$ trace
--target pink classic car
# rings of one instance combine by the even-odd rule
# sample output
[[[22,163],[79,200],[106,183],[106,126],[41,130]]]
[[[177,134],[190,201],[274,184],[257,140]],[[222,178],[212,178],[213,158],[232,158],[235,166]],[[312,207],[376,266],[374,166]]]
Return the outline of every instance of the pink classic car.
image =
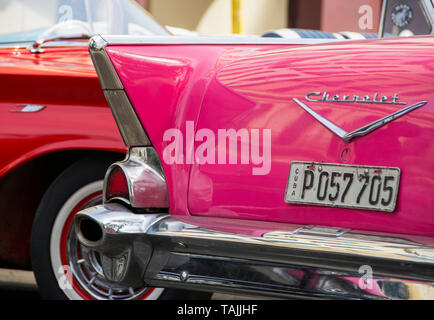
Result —
[[[434,36],[423,36],[333,42],[279,39],[97,36],[90,41],[90,53],[106,97],[128,150],[126,160],[114,163],[107,171],[104,184],[104,204],[80,211],[74,218],[79,242],[99,260],[104,278],[115,286],[146,290],[157,297],[163,287],[215,292],[226,292],[269,296],[352,299],[411,299],[434,298],[434,200],[431,194],[434,188],[434,79]],[[93,279],[84,277],[75,281],[85,290]],[[74,275],[80,264],[73,264],[68,266]]]

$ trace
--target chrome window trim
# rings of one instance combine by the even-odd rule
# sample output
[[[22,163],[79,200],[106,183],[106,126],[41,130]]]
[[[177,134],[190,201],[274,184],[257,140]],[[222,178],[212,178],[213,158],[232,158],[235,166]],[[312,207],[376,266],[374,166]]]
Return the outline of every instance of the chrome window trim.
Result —
[[[192,45],[196,44],[201,45],[220,45],[229,44],[252,45],[288,44],[318,44],[334,42],[344,40],[338,39],[297,39],[277,38],[246,36],[167,36],[135,36],[121,35],[119,36],[113,35],[104,36],[105,41],[110,45],[187,45],[191,44]]]
[[[98,35],[91,38],[89,42],[89,52],[107,101],[117,124],[125,145],[130,147],[141,146],[149,146],[151,143],[127,95],[123,85],[106,51],[106,47],[108,43],[102,36]]]

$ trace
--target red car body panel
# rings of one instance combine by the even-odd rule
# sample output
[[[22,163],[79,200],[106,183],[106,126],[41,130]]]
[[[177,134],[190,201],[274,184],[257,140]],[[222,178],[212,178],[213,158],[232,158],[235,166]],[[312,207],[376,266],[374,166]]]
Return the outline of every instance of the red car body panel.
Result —
[[[103,94],[86,46],[59,47],[44,48],[45,52],[40,54],[31,54],[28,49],[0,48],[0,55],[0,177],[1,181],[8,181],[8,174],[25,164],[46,155],[68,150],[95,150],[125,153],[126,149],[121,138],[120,134]],[[11,208],[5,201],[0,214],[2,220],[0,240],[0,260],[14,265],[27,266],[29,259],[29,239],[33,216],[40,199],[45,191],[40,181],[32,181],[32,186],[39,189],[24,193],[29,187],[24,188],[23,181],[17,181],[7,188],[8,195],[2,194],[3,198],[18,197],[27,200],[21,209]],[[34,104],[46,106],[43,110],[32,113],[19,112],[26,104]],[[51,168],[44,168],[48,176]],[[9,195],[15,188],[19,191]]]
[[[48,153],[63,150],[88,149],[121,152],[126,150],[100,87],[97,77],[86,47],[61,47],[59,48],[47,48],[43,54],[32,54],[26,49],[0,49],[0,81],[1,85],[0,116],[0,149],[3,155],[0,160],[0,177],[17,166],[35,157]],[[25,104],[37,104],[46,106],[46,108],[36,113],[26,113],[18,112]]]
[[[206,128],[216,133],[218,129],[270,128],[272,132],[271,149],[272,158],[270,174],[261,176],[252,175],[252,165],[179,164],[169,165],[162,161],[168,185],[172,214],[190,214],[203,216],[261,220],[300,224],[309,224],[424,236],[434,236],[434,201],[430,194],[434,187],[433,110],[433,68],[434,38],[425,36],[405,39],[369,40],[296,47],[281,46],[215,45],[109,46],[107,51],[146,130],[161,159],[165,148],[170,142],[162,140],[165,130],[176,127],[187,135],[186,121],[195,121],[195,130]],[[284,198],[290,164],[293,160],[376,166],[399,167],[402,173],[396,209],[391,213],[284,203]],[[422,101],[428,101],[424,106],[362,137],[346,142],[328,130],[296,104],[292,98],[304,99],[309,92],[326,92],[333,94],[383,95],[391,97],[395,94],[409,105]],[[349,132],[399,110],[402,106],[377,104],[373,105],[318,103],[308,102],[313,109]],[[185,146],[187,156],[196,151]]]

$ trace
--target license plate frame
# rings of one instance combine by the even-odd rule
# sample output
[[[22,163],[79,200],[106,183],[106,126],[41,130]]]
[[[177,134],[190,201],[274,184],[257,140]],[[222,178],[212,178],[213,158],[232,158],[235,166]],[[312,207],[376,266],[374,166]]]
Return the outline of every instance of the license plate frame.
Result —
[[[396,167],[373,166],[297,161],[290,162],[290,169],[287,184],[285,191],[285,202],[292,204],[310,205],[375,211],[388,212],[394,212],[396,207],[400,185],[401,169]],[[344,196],[344,192],[348,185],[348,187]],[[307,179],[313,179],[312,182]],[[308,171],[312,173],[305,173]]]

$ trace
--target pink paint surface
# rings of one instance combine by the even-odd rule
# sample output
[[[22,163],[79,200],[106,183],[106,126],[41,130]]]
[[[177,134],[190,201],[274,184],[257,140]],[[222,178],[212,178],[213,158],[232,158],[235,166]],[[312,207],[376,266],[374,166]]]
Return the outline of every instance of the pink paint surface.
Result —
[[[165,148],[170,142],[163,141],[164,132],[170,128],[176,128],[186,133],[186,121],[193,121],[197,124],[202,103],[206,90],[216,71],[226,63],[246,54],[253,54],[281,47],[274,45],[261,46],[241,45],[228,45],[224,46],[212,45],[171,45],[155,46],[149,45],[147,46],[118,46],[108,47],[107,51],[125,87],[127,93],[152,143],[161,159]],[[171,214],[189,215],[187,199],[190,168],[190,164],[178,164],[168,165],[162,162],[168,185],[170,202],[170,210]],[[184,148],[184,153],[193,153],[191,149],[187,151]]]
[[[340,227],[363,230],[430,236],[434,236],[434,200],[431,194],[434,187],[434,128],[433,103],[434,37],[416,37],[403,39],[371,40],[309,46],[231,46],[199,45],[135,46],[109,47],[108,51],[130,98],[160,157],[167,143],[162,141],[164,131],[169,128],[185,129],[185,121],[195,121],[196,129],[207,128],[216,133],[218,129],[267,128],[272,129],[271,142],[272,164],[270,174],[263,176],[252,176],[252,165],[219,165],[207,164],[163,165],[169,187],[172,214],[177,214],[232,218]],[[396,209],[393,213],[290,204],[283,202],[291,160],[345,164],[396,167],[401,168],[401,180]],[[298,98],[323,116],[349,132],[401,109],[402,105],[307,102],[304,97],[309,92],[325,92],[332,94],[393,96],[397,92],[400,101],[407,101],[407,106],[423,100],[428,101],[426,105],[364,136],[347,143],[327,129],[294,102],[292,98]],[[341,155],[345,149],[349,149],[344,161]]]

